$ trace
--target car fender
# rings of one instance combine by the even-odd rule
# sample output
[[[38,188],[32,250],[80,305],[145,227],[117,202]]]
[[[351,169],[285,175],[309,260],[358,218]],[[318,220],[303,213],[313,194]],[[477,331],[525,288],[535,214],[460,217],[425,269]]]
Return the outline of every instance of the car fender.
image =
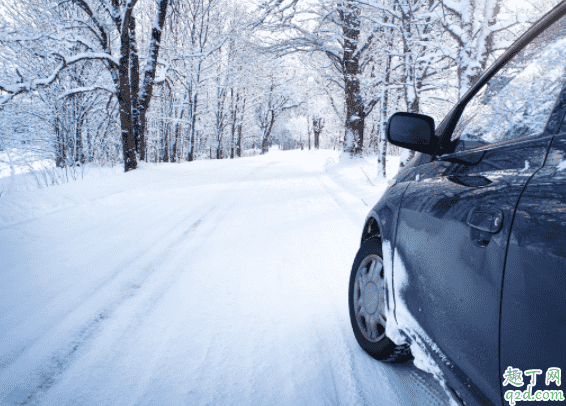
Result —
[[[394,284],[393,253],[398,216],[403,194],[410,182],[402,182],[389,187],[381,198],[368,214],[365,221],[361,239],[362,243],[370,238],[376,237],[380,239],[382,247],[384,274],[385,279],[387,318],[392,321],[388,337],[393,340],[396,344],[401,344],[407,341],[396,327],[395,304]]]

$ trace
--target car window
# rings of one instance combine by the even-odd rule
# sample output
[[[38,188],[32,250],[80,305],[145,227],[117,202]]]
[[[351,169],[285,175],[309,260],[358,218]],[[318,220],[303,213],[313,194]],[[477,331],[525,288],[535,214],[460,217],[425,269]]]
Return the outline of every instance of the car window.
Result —
[[[533,41],[517,54],[483,86],[467,105],[452,135],[452,140],[476,141],[466,143],[468,149],[482,145],[542,133],[558,95],[566,78],[566,15],[544,31]]]

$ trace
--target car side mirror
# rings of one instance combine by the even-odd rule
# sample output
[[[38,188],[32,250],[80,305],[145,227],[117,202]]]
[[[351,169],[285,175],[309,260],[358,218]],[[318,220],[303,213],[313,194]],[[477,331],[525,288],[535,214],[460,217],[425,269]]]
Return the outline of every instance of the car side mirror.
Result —
[[[435,126],[434,119],[429,116],[420,114],[404,112],[400,112],[392,115],[388,122],[386,132],[386,138],[388,142],[398,146],[431,155],[437,153],[438,139],[435,135]]]

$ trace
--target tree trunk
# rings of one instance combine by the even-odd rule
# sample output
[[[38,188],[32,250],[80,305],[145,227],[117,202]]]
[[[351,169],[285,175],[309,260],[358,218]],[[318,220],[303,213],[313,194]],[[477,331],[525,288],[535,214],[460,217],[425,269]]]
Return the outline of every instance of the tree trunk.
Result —
[[[262,149],[261,154],[265,154],[269,151],[270,141],[270,137],[275,117],[275,116],[272,111],[271,114],[271,118],[264,133],[262,144]]]
[[[339,12],[342,22],[342,26],[344,38],[343,71],[344,76],[346,109],[344,145],[344,151],[352,156],[361,156],[363,147],[364,125],[365,118],[363,101],[360,88],[359,76],[360,74],[359,55],[356,51],[360,32],[360,11],[358,6],[352,1],[346,1]]]
[[[173,162],[182,161],[183,151],[182,151],[184,140],[182,134],[182,125],[179,120],[175,125],[175,139],[173,155],[174,159]],[[185,111],[183,103],[177,110],[177,118],[182,121]]]
[[[409,48],[407,41],[404,42],[405,64],[404,79],[405,83],[404,90],[404,95],[407,108],[407,111],[414,113],[420,113],[420,98],[419,91],[422,86],[422,77],[415,70],[416,63],[413,59],[412,52],[413,50]],[[415,151],[409,149],[407,152],[401,155],[400,164],[400,168],[405,167],[408,162],[415,156]],[[411,37],[412,23],[410,20],[411,15],[405,15],[402,22],[407,36]]]
[[[180,143],[180,125],[181,124],[177,123],[173,126],[175,126],[175,137],[173,145],[173,149],[171,158],[171,162],[176,162],[177,158],[178,146]]]
[[[315,149],[319,149],[319,143],[320,135],[324,126],[324,119],[321,117],[313,117],[312,126],[314,137],[314,147]]]
[[[146,143],[145,138],[146,115],[152,95],[156,72],[157,61],[158,57],[162,32],[164,25],[168,3],[168,0],[159,0],[158,5],[158,10],[155,22],[151,34],[151,38],[149,46],[149,53],[145,69],[143,84],[138,99],[139,125],[139,143],[140,157],[143,161],[145,158]]]
[[[380,100],[380,112],[379,135],[378,169],[378,177],[386,178],[387,174],[386,172],[387,160],[387,143],[385,135],[387,122],[389,113],[388,114],[389,94],[389,85],[391,70],[391,56],[386,56],[385,73]]]
[[[196,124],[196,117],[195,113],[198,100],[198,95],[194,95],[194,97],[191,103],[191,116],[192,116],[191,120],[190,139],[190,143],[189,152],[187,160],[190,162],[194,160],[195,156],[194,149],[195,151],[195,142],[196,132],[195,128]]]
[[[135,27],[135,18],[131,16],[129,25],[130,45],[129,49],[130,55],[130,81],[131,87],[132,109],[132,119],[136,150],[139,155],[141,160],[145,160],[145,152],[141,150],[140,139],[140,122],[138,106],[139,86],[139,60],[136,42]]]
[[[244,88],[243,91],[243,96],[241,114],[239,121],[238,127],[237,156],[241,158],[242,152],[242,143],[243,139],[242,134],[242,128],[244,119],[246,103],[246,88]]]
[[[66,160],[65,147],[64,142],[65,142],[61,127],[60,126],[60,121],[57,115],[55,119],[56,144],[55,148],[57,152],[56,161],[56,166],[60,168],[65,167]]]
[[[308,148],[310,151],[311,147],[311,128],[310,117],[307,116],[308,128]]]
[[[232,136],[231,141],[231,145],[230,158],[234,160],[235,152],[235,139],[237,115],[239,98],[239,92],[236,92],[236,98],[234,102],[234,90],[232,87],[231,91],[232,109],[232,115],[231,134]]]
[[[387,163],[387,142],[384,134],[380,130],[379,135],[379,140],[378,163],[378,176],[383,178],[387,178],[387,173],[386,169]]]
[[[264,154],[268,152],[269,150],[269,146],[268,139],[269,138],[265,137],[262,142],[262,149],[261,154]]]
[[[242,124],[239,124],[238,127],[238,133],[237,146],[236,153],[238,157],[241,157],[242,150],[241,146],[242,142]]]
[[[76,157],[77,161],[80,165],[84,165],[86,162],[85,148],[85,143],[83,137],[82,131],[81,130],[82,126],[80,120],[78,124],[77,122],[77,155]]]
[[[121,43],[121,56],[119,62],[119,87],[118,98],[120,115],[121,133],[122,146],[124,159],[124,167],[126,172],[137,168],[137,161],[135,143],[135,138],[132,123],[132,106],[130,81],[129,72],[130,39],[128,25],[122,29],[120,41]],[[124,18],[130,19],[131,9],[129,13],[125,13]]]
[[[168,127],[169,127],[165,122],[164,127],[163,149],[163,162],[169,162],[169,132]]]
[[[188,156],[187,160],[190,162],[194,160],[195,154],[194,156],[195,142],[195,134],[196,133],[192,132],[190,142],[190,147]]]

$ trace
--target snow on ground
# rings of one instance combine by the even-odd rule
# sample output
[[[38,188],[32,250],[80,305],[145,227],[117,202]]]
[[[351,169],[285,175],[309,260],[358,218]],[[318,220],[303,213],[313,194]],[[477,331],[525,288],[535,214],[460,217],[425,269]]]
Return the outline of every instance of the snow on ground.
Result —
[[[29,173],[31,171],[54,167],[54,163],[53,160],[43,159],[39,158],[37,152],[27,151],[16,148],[5,149],[0,151],[0,178],[6,177],[11,175],[13,169],[15,174]]]
[[[39,189],[12,186],[0,198],[0,405],[14,405],[428,405],[448,404],[449,399],[432,376],[410,365],[393,366],[374,361],[359,348],[351,331],[347,306],[347,283],[366,215],[385,190],[385,181],[375,179],[375,160],[340,161],[335,151],[274,151],[264,156],[163,165],[143,164],[138,170],[127,173],[101,170],[67,184]],[[393,177],[398,162],[391,158],[388,177]]]

